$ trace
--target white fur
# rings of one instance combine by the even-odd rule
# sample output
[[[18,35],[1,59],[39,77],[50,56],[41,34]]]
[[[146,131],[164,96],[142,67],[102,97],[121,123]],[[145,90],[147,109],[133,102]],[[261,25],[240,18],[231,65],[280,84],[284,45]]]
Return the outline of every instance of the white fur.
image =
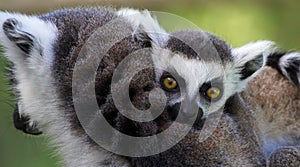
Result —
[[[54,56],[49,53],[52,47],[52,42],[53,44],[55,37],[56,32],[57,34],[57,29],[52,23],[46,22],[41,20],[35,16],[28,16],[20,14],[14,13],[15,14],[4,12],[0,12],[0,23],[1,27],[0,36],[0,40],[1,44],[5,46],[6,50],[6,54],[9,55],[8,58],[10,61],[16,62],[15,63],[20,60],[17,56],[18,56],[20,51],[6,36],[3,32],[2,27],[3,23],[8,19],[10,18],[14,18],[20,22],[21,24],[19,28],[20,28],[24,31],[29,33],[36,37],[36,42],[42,47],[44,55],[44,61],[51,63],[53,61],[53,57]],[[35,53],[38,54],[40,53]]]
[[[274,133],[274,129],[268,129],[272,131],[267,132],[264,128],[265,125],[259,126],[262,134],[263,149],[266,156],[267,158],[274,151],[280,147],[297,145],[298,144],[296,140],[295,139],[299,133],[297,130],[296,133],[294,128],[289,128],[285,131],[279,131],[283,129],[279,129],[278,133]],[[237,58],[245,56],[246,57],[254,55],[263,55],[266,60],[267,56],[273,53],[280,52],[279,48],[277,48],[273,42],[269,41],[259,41],[255,43],[250,43],[239,48],[233,50],[233,52],[232,52]],[[300,60],[300,53],[295,52],[291,52],[282,56],[279,60],[278,64],[282,71],[285,76],[289,78],[290,77],[286,70],[287,67],[291,66],[291,63],[296,60]],[[259,106],[258,105],[256,110],[262,110],[259,112],[264,113],[263,109]],[[272,121],[267,125],[268,126],[272,126]],[[288,131],[290,134],[286,135]],[[298,75],[298,81],[299,79],[299,73]]]
[[[284,75],[290,79],[291,80],[289,75],[287,71],[286,72],[286,68],[290,66],[292,61],[298,60],[299,62],[300,58],[300,53],[298,52],[292,52],[287,54],[286,54],[282,57],[280,58],[279,62],[279,66],[281,69]],[[299,82],[300,80],[300,73],[297,73],[297,76]],[[298,69],[300,68],[299,66]]]
[[[38,122],[39,128],[43,133],[51,136],[53,144],[58,146],[59,152],[63,157],[65,166],[69,167],[80,166],[84,167],[109,166],[113,164],[116,166],[128,166],[127,161],[120,157],[116,156],[101,148],[89,146],[86,142],[86,136],[81,136],[75,135],[71,128],[71,124],[65,114],[60,108],[62,105],[57,92],[56,88],[53,84],[55,83],[51,73],[51,68],[54,58],[52,45],[57,36],[57,29],[54,24],[41,20],[34,16],[27,16],[19,14],[13,14],[0,12],[0,44],[4,46],[5,50],[5,55],[9,60],[15,64],[14,68],[14,72],[18,81],[16,88],[20,93],[19,102],[18,104],[22,113],[30,116],[31,120]],[[32,35],[36,38],[36,44],[42,48],[34,48],[29,56],[25,56],[17,46],[7,38],[3,31],[2,26],[7,18],[14,18],[21,23],[18,28]]]
[[[35,114],[35,111],[31,111],[31,107],[32,103],[37,99],[36,95],[43,94],[48,94],[43,92],[45,88],[42,88],[46,85],[40,85],[49,82],[47,79],[50,77],[50,69],[53,58],[52,50],[51,50],[53,42],[54,42],[57,30],[53,24],[44,22],[40,20],[34,16],[27,16],[19,14],[12,14],[8,13],[0,12],[0,23],[1,27],[0,32],[0,42],[4,47],[5,51],[5,55],[9,60],[15,64],[15,74],[18,81],[17,89],[20,90],[20,103],[22,109],[21,112],[23,111],[29,114]],[[31,52],[30,59],[25,60],[22,51],[12,42],[7,38],[3,31],[2,26],[5,21],[10,18],[13,18],[19,21],[21,25],[18,25],[18,28],[36,37],[36,41],[43,51],[42,56],[36,48]],[[36,83],[38,87],[33,87],[32,82]],[[36,28],[32,28],[34,24]]]
[[[254,56],[262,55],[265,57],[271,53],[277,50],[275,43],[271,41],[259,41],[255,42],[249,43],[238,48],[234,48],[232,51],[232,54],[237,63],[245,64],[244,63],[244,62],[250,59]]]
[[[284,67],[288,67],[290,65],[291,61],[296,60],[300,60],[300,53],[296,52],[293,52],[291,53],[286,54],[280,59],[279,64],[280,66]]]
[[[249,43],[241,47],[232,49],[232,54],[234,58],[235,63],[235,67],[237,67],[241,66],[251,59],[253,59],[258,56],[263,56],[263,66],[265,66],[267,59],[268,55],[278,50],[275,43],[271,41],[259,41],[255,42]],[[263,68],[261,68],[258,70],[253,74],[249,77],[239,82],[241,82],[241,83],[237,85],[236,89],[237,89],[240,91],[244,89],[247,85],[248,82],[252,79],[259,73],[260,73]],[[237,69],[235,68],[231,68],[235,70]],[[232,71],[233,73],[236,71]]]
[[[122,8],[116,13],[120,16],[122,16],[124,17],[131,23],[134,30],[139,29],[137,28],[142,27],[143,29],[143,31],[145,31],[153,41],[155,44],[160,45],[164,45],[167,40],[167,36],[165,30],[160,26],[155,18],[153,18],[148,10],[141,11],[133,9],[127,8]]]
[[[170,100],[170,104],[173,104],[181,102],[186,98],[191,99],[195,99],[198,105],[204,112],[204,116],[207,116],[212,113],[218,111],[222,107],[223,107],[227,99],[234,94],[242,91],[247,85],[247,83],[261,71],[266,62],[267,55],[273,51],[274,51],[274,43],[269,41],[260,41],[258,42],[249,44],[237,49],[232,50],[233,57],[233,61],[229,61],[223,66],[221,62],[217,61],[210,61],[206,62],[198,59],[191,59],[187,58],[180,53],[174,53],[167,49],[162,49],[157,46],[155,46],[152,57],[156,70],[156,81],[159,82],[163,71],[167,71],[171,73],[175,72],[181,77],[185,80],[186,86],[186,94],[181,94],[183,95],[174,97]],[[223,94],[222,98],[208,106],[200,102],[199,90],[204,83],[211,81],[217,78],[223,78]],[[259,56],[263,56],[263,66],[257,70],[254,74],[245,79],[241,80],[240,72],[241,68],[248,62],[257,58]]]
[[[31,119],[39,123],[39,128],[46,134],[50,135],[54,144],[59,147],[59,151],[63,157],[65,166],[71,167],[78,166],[84,167],[105,166],[130,166],[128,162],[124,159],[96,146],[92,147],[86,143],[86,136],[79,136],[72,131],[70,121],[60,107],[62,105],[57,92],[51,72],[51,68],[54,58],[52,45],[57,36],[57,28],[51,23],[43,21],[34,16],[29,16],[0,12],[0,42],[5,48],[5,55],[9,60],[15,64],[15,71],[16,77],[19,83],[16,87],[20,92],[20,100],[19,98],[20,111],[30,115]],[[179,54],[172,54],[171,51],[162,49],[154,49],[153,60],[156,67],[166,70],[175,70],[188,83],[187,88],[187,94],[180,97],[171,102],[175,104],[184,100],[185,96],[193,97],[199,92],[199,88],[203,83],[211,80],[217,77],[224,77],[224,96],[215,104],[204,110],[206,115],[219,109],[232,94],[242,90],[246,82],[240,82],[239,76],[235,67],[244,63],[256,56],[272,48],[272,43],[266,41],[251,44],[232,50],[236,61],[227,64],[223,67],[218,63],[214,62],[206,63],[199,60],[190,60]],[[3,32],[2,26],[7,18],[15,18],[21,23],[20,27],[22,30],[31,34],[36,38],[36,42],[40,48],[34,48],[29,57],[25,58],[20,49],[13,43],[9,40]],[[134,28],[142,26],[146,32],[153,33],[150,37],[157,45],[162,45],[169,39],[164,35],[158,36],[154,33],[166,33],[163,29],[159,27],[157,21],[153,19],[148,11],[140,12],[136,10],[128,9],[121,9],[118,14],[127,18],[132,24]],[[162,74],[161,70],[156,70],[157,82]],[[203,104],[198,103],[199,106],[204,108]],[[286,61],[282,60],[284,65]]]
[[[187,98],[191,99],[195,99],[197,103],[200,108],[204,111],[204,116],[207,116],[212,113],[218,111],[222,107],[223,107],[227,99],[233,94],[242,90],[244,85],[239,85],[240,81],[240,76],[238,75],[233,62],[229,62],[224,68],[220,63],[216,62],[204,62],[200,60],[196,59],[189,59],[184,56],[180,54],[176,54],[167,49],[154,49],[152,57],[156,70],[156,79],[159,83],[163,71],[167,71],[171,73],[176,72],[181,77],[185,80],[186,86],[186,94],[183,93],[181,97],[176,97],[170,101],[171,105],[177,103],[181,102]],[[199,90],[201,86],[205,83],[217,78],[223,78],[224,86],[224,90],[222,98],[208,107],[204,104],[200,104]]]

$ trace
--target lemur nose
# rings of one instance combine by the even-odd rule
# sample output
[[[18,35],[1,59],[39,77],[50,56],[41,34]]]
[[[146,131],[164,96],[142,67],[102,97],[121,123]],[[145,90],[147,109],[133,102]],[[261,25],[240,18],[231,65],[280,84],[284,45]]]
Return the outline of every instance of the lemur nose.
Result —
[[[201,114],[201,118],[203,114],[201,107],[200,109],[198,104],[197,104],[195,99],[193,98],[188,98],[186,99],[182,102],[182,104],[181,113],[183,117],[183,119],[197,119]],[[199,113],[200,111],[200,115]]]
[[[196,113],[197,114],[199,106],[198,108],[197,104],[195,104],[189,101],[188,101],[184,103],[182,107],[183,107],[182,110],[182,112],[183,116],[187,118],[191,118],[195,117]]]
[[[183,114],[184,117],[189,118],[195,118],[193,117],[197,116],[197,118],[201,118],[203,115],[203,110],[200,108],[197,109],[199,110],[187,111],[183,110],[182,114]]]
[[[183,114],[184,117],[189,118],[193,118],[197,113],[198,112],[187,110],[183,110],[182,114]]]

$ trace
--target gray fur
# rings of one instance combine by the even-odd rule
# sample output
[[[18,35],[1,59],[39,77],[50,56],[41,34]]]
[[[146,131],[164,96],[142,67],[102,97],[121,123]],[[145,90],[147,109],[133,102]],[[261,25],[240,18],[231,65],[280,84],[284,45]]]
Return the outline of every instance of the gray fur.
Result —
[[[244,52],[234,50],[222,40],[209,33],[200,31],[180,31],[169,35],[157,36],[148,32],[150,27],[155,27],[155,30],[161,30],[155,21],[149,17],[147,12],[141,12],[139,16],[143,19],[147,18],[145,22],[126,18],[127,14],[140,12],[133,10],[128,12],[120,11],[110,8],[90,8],[86,9],[65,9],[39,16],[29,16],[0,13],[0,22],[2,26],[7,19],[14,18],[22,24],[21,29],[34,37],[33,45],[37,47],[29,51],[24,63],[24,54],[20,54],[20,49],[9,35],[7,27],[0,31],[0,43],[6,47],[6,56],[14,65],[12,71],[16,81],[13,85],[20,94],[18,101],[20,116],[30,116],[28,123],[38,122],[35,128],[52,137],[52,143],[58,147],[59,154],[63,157],[65,166],[71,167],[76,166],[90,167],[97,166],[236,166],[265,166],[267,162],[260,141],[257,121],[252,111],[243,100],[239,94],[246,86],[249,81],[260,72],[267,55]],[[130,30],[131,35],[114,44],[100,62],[90,62],[89,59],[94,59],[87,55],[79,60],[86,65],[78,72],[85,72],[92,65],[88,63],[99,63],[95,81],[95,90],[100,110],[108,122],[117,130],[128,135],[143,137],[158,134],[173,124],[179,129],[184,125],[179,122],[174,122],[173,118],[179,105],[187,99],[192,101],[199,108],[198,119],[184,139],[167,151],[147,157],[128,157],[115,154],[105,150],[89,137],[79,121],[75,111],[72,95],[72,75],[77,58],[84,44],[95,31],[114,19],[120,19],[121,26]],[[163,73],[167,69],[176,74],[186,83],[186,94],[181,95],[168,96],[168,104],[160,116],[149,122],[136,122],[125,117],[119,112],[114,103],[111,90],[111,81],[114,71],[120,62],[132,52],[147,48],[152,51],[144,53],[149,60],[153,60],[154,69],[150,68],[142,70],[134,77],[129,86],[130,99],[134,106],[142,111],[150,108],[149,94],[152,89],[161,87],[159,80]],[[223,90],[222,98],[213,104],[204,100],[203,96],[198,96],[202,86],[208,83],[219,80]],[[204,128],[204,121],[212,121],[214,117],[223,106],[224,113],[212,134],[204,141],[199,140],[199,136]],[[116,134],[101,134],[101,136],[108,137],[116,147],[121,139]],[[91,96],[88,92],[83,91],[83,97],[81,103],[89,104]],[[83,81],[82,86],[83,90],[93,86],[93,82]],[[113,31],[107,31],[109,35],[116,36],[121,35]],[[40,27],[31,30],[32,23],[37,23]],[[121,88],[124,82],[122,77],[118,82]],[[128,68],[133,67],[136,62],[130,62]],[[201,109],[204,113],[204,118],[200,113]],[[146,145],[137,145],[143,149]],[[104,42],[109,40],[103,37]],[[41,30],[40,26],[46,28]],[[175,58],[173,62],[169,60]]]
[[[207,32],[202,31],[198,30],[180,30],[182,31],[177,31],[172,33],[170,38],[167,43],[166,48],[170,49],[172,51],[181,52],[189,58],[194,59],[199,59],[202,61],[218,61],[222,60],[222,62],[225,62],[232,61],[233,58],[231,57],[230,48],[226,42]],[[218,53],[218,55],[216,55],[212,51],[214,48]]]

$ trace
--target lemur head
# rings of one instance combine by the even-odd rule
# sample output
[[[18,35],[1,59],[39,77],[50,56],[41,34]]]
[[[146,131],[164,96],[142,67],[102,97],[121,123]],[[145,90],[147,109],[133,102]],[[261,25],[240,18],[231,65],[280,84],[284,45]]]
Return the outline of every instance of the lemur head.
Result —
[[[234,50],[224,41],[209,33],[198,30],[187,30],[175,32],[170,35],[168,40],[163,47],[158,47],[153,50],[153,60],[156,67],[156,80],[165,91],[168,96],[168,106],[178,111],[181,105],[183,109],[182,113],[189,117],[192,117],[200,113],[205,118],[210,114],[219,110],[224,106],[229,97],[243,90],[251,79],[258,74],[264,65],[269,51],[271,51],[274,44],[268,41],[262,41]],[[196,107],[197,109],[192,109]]]

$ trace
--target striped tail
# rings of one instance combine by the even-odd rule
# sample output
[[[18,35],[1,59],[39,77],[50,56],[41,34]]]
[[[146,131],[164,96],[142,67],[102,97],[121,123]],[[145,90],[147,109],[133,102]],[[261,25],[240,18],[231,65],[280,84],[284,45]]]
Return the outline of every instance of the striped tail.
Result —
[[[264,55],[265,58],[266,56],[266,63],[265,65],[269,66],[278,70],[278,72],[288,79],[297,86],[300,87],[300,52],[292,51],[287,52],[283,51],[278,47],[277,47],[275,43],[271,41],[259,41],[255,42],[249,43],[238,48],[233,48],[232,51],[233,56],[244,56],[248,54],[259,54]]]
[[[297,86],[300,87],[300,52],[275,52],[268,56],[268,59],[266,65],[267,65],[276,69],[283,75],[287,78]]]

